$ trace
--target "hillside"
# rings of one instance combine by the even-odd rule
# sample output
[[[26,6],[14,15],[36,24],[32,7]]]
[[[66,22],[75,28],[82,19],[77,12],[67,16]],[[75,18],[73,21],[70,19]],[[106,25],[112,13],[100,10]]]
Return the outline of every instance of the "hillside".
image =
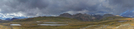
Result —
[[[112,23],[113,25],[110,26],[117,26],[120,25],[120,24],[117,23],[120,23],[120,22],[118,22],[119,20],[123,20],[128,18],[124,18],[124,17],[106,17],[106,18],[104,18],[102,21],[82,21],[77,19],[72,19],[72,18],[65,18],[65,17],[34,17],[35,18],[19,19],[19,20],[14,20],[8,23],[1,23],[2,26],[7,26],[8,28],[10,27],[10,28],[13,28],[13,29],[82,29],[82,28],[85,28],[85,29],[87,28],[90,29],[90,27],[86,27],[91,25],[95,25],[95,27],[93,26],[91,28],[97,28],[100,27],[101,25],[107,25],[107,24],[111,24]],[[39,24],[64,24],[60,26],[61,25],[57,26],[57,25],[52,25],[52,26],[50,25],[49,26],[39,25]],[[11,26],[11,24],[20,24],[21,26]],[[111,20],[111,18],[115,18]],[[118,25],[115,25],[115,24],[118,24]],[[130,22],[129,20],[128,22]],[[98,26],[99,24],[100,26]],[[10,26],[8,27],[8,26]],[[97,25],[97,26],[96,25]]]
[[[29,22],[38,21],[51,22],[76,22],[81,20],[79,20],[70,18],[60,17],[36,17],[32,18],[22,19],[13,20],[12,22]]]
[[[83,21],[98,21],[105,20],[109,20],[106,18],[111,18],[112,21],[114,18],[123,18],[125,17],[118,16],[111,14],[98,15],[92,15],[79,13],[71,15],[72,14],[66,13],[62,13],[64,14],[59,15],[59,17],[64,17],[77,19]]]

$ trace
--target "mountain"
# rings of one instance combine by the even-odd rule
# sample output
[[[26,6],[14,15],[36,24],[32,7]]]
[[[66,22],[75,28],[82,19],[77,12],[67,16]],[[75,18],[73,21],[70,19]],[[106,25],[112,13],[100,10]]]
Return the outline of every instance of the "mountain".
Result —
[[[108,17],[112,17],[116,15],[111,14],[105,14],[104,13],[103,18]]]
[[[11,19],[10,18],[6,18],[5,20],[10,21]]]
[[[96,20],[98,20],[102,19],[103,16],[99,15],[93,15],[91,16],[95,17]]]
[[[68,13],[64,13],[58,16],[63,17],[72,18],[72,15]]]
[[[12,18],[11,21],[19,19],[17,18]]]
[[[121,16],[117,16],[112,14],[104,14],[103,16],[101,15],[91,15],[79,13],[72,15],[68,13],[64,13],[60,15],[60,17],[64,17],[77,19],[84,21],[95,21],[100,20],[105,18],[106,19],[109,17],[117,17],[117,18]]]
[[[58,16],[63,17],[64,17],[77,19],[84,21],[91,21],[95,20],[99,20],[103,17],[100,15],[91,15],[79,13],[72,15],[71,15],[68,13],[64,13]]]
[[[15,17],[13,18],[5,18],[5,20],[12,21],[18,19],[23,19],[28,17]]]
[[[91,15],[79,13],[71,15],[72,14],[66,13],[64,13],[58,16],[61,17],[72,18],[77,19],[83,21],[94,21],[99,20],[103,18],[110,17],[114,17],[116,15],[110,14],[104,14],[103,16],[101,15]],[[7,18],[4,20],[12,21],[18,19],[23,19],[28,17],[15,17],[13,18]]]
[[[7,18],[4,20],[10,21],[14,21],[12,20],[20,19],[18,18]]]
[[[90,21],[94,19],[94,17],[90,16],[90,15],[78,13],[78,14],[73,15],[72,17],[76,19],[78,19],[84,21]]]
[[[127,11],[120,14],[120,16],[127,17],[134,17],[134,10],[130,11]]]

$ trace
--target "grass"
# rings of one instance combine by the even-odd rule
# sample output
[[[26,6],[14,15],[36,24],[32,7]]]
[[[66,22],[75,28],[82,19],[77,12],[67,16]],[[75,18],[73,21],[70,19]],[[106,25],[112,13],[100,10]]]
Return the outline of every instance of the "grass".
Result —
[[[12,28],[17,29],[78,29],[91,25],[106,25],[110,24],[112,26],[116,26],[120,25],[120,23],[116,21],[120,20],[125,19],[127,18],[119,17],[108,17],[104,19],[101,21],[90,21],[92,22],[86,21],[82,21],[75,19],[70,18],[58,17],[34,17],[36,18],[31,18],[25,19],[15,20],[9,23],[6,24],[22,24],[24,26],[12,26]],[[36,24],[40,24],[35,22],[37,21],[41,21],[41,23],[44,22],[69,22],[64,24],[69,24],[66,26],[39,26]],[[95,27],[90,27],[92,28],[101,27],[99,26],[93,26]],[[111,21],[111,18],[115,18],[113,19]],[[116,25],[117,24],[119,25]],[[33,27],[33,25],[34,25],[34,26]]]
[[[15,24],[19,23],[18,24],[20,23],[24,26],[19,27],[17,26],[13,26],[13,28],[20,29],[55,29],[53,28],[58,29],[79,29],[79,28],[87,26],[88,22],[84,22],[79,20],[70,18],[58,17],[34,17],[36,18],[31,18],[18,20],[15,20],[9,23],[17,23]],[[37,26],[39,25],[35,26],[31,26],[29,25],[34,25],[39,23],[32,23],[35,22],[37,21],[46,22],[69,22],[64,24],[69,24],[66,26]]]
[[[102,25],[110,25],[108,27],[104,27],[108,29],[109,28],[110,29],[114,29],[110,27],[116,27],[121,25],[122,24],[133,22],[134,22],[134,21],[131,20],[130,22],[129,20],[125,22],[119,22],[117,21],[122,20],[126,19],[124,20],[129,19],[131,18],[119,18],[121,19],[109,20],[104,21],[100,22],[94,24],[99,25],[97,24]],[[89,27],[85,29],[91,29],[92,28],[92,29],[101,27],[103,26],[97,26],[95,27]],[[131,25],[133,25],[132,23]]]

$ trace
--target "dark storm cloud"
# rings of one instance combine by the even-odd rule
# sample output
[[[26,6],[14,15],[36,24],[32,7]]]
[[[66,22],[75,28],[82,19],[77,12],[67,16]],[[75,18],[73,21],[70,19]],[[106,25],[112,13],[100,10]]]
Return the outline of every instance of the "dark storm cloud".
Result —
[[[133,3],[134,0],[4,0],[0,0],[1,3],[0,4],[1,8],[0,6],[1,12],[2,13],[19,13],[17,12],[24,14],[26,16],[34,16],[49,15],[58,15],[62,13],[69,13],[73,14],[78,13],[90,13],[88,14],[93,13],[97,13],[101,12],[105,13],[118,14],[119,14],[127,10],[133,10],[134,5],[134,1]]]
[[[125,8],[133,8],[134,6],[134,0],[109,0],[110,2],[110,4],[116,5],[120,5]]]
[[[113,6],[117,5],[116,6],[114,9],[118,9],[116,10],[119,11],[120,14],[122,11],[130,10],[133,10],[134,8],[134,0],[109,0],[109,4]],[[121,11],[119,10],[123,10]]]
[[[21,3],[24,3],[24,5],[27,5],[32,8],[38,7],[39,8],[44,8],[48,6],[48,1],[46,0],[17,0]]]

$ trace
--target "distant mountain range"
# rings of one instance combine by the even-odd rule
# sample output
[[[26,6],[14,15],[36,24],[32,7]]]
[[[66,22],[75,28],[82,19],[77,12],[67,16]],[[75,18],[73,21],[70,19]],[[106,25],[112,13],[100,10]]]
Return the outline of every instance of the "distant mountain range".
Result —
[[[133,17],[134,19],[134,10],[130,11],[128,9],[128,11],[121,13],[120,16],[127,17]]]
[[[117,15],[109,14],[104,14],[103,16],[101,15],[94,15],[82,14],[80,13],[72,15],[68,13],[64,13],[58,16],[60,17],[64,17],[77,19],[84,21],[90,21],[99,20],[103,18],[109,17],[113,17]]]
[[[23,19],[28,17],[15,17],[13,18],[7,18],[4,20],[11,21],[12,21],[16,19]]]
[[[91,15],[79,13],[72,15],[68,13],[64,13],[62,14],[61,14],[57,17],[64,17],[77,19],[83,21],[92,21],[101,20],[102,18],[111,17],[115,17],[117,15],[110,14],[98,15]],[[29,17],[16,17],[12,18],[6,18],[3,20],[12,21],[18,19],[22,19],[27,18]],[[119,17],[120,17],[120,16],[119,15]]]

